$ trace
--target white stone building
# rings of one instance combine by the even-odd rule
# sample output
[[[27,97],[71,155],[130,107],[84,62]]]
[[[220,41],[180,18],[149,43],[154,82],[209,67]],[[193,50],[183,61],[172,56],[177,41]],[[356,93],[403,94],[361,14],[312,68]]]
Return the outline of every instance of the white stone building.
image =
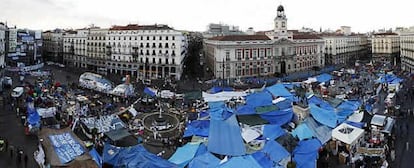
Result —
[[[380,33],[372,35],[372,57],[374,61],[389,61],[393,63],[399,62],[398,61],[398,60],[400,52],[400,42],[399,35],[395,33]]]
[[[4,23],[0,23],[0,69],[2,69],[6,66],[5,62],[6,48],[6,43],[7,43],[6,39],[6,35],[7,27]]]
[[[87,43],[86,43],[89,32],[89,30],[87,29],[78,29],[80,30],[72,31],[66,31],[63,35],[63,60],[64,64],[70,67],[81,68],[86,68],[87,66],[86,62],[87,48]]]
[[[317,36],[310,34],[295,34],[287,29],[287,19],[282,5],[277,8],[277,16],[274,20],[274,30],[253,35],[239,35],[221,36],[208,39],[205,42],[205,50],[206,62],[208,66],[213,72],[216,78],[227,78],[248,77],[273,75],[277,73],[284,74],[309,69],[315,66],[320,67],[324,65],[324,41]]]
[[[401,65],[402,69],[411,72],[409,73],[413,73],[414,71],[414,31],[410,32],[405,32],[400,35],[400,41],[401,59]]]
[[[67,33],[64,37],[66,46],[66,62],[72,62],[73,66],[86,68],[91,71],[95,71],[103,74],[112,73],[122,75],[128,74],[138,78],[166,78],[170,77],[176,79],[180,79],[182,74],[184,58],[186,58],[188,45],[186,36],[181,32],[175,30],[165,25],[141,25],[132,24],[125,26],[114,26],[108,29],[95,28],[91,28],[83,30],[84,33]],[[79,39],[83,43],[76,45],[77,40],[75,38]],[[73,53],[70,53],[70,46],[73,45]],[[76,47],[85,47],[86,50],[80,50]]]
[[[364,35],[357,34],[349,35],[349,36],[342,34],[330,34],[324,33],[326,34],[321,34],[321,36],[325,42],[325,53],[326,65],[350,64],[353,64],[355,60],[359,59],[367,54],[368,54],[368,37]]]

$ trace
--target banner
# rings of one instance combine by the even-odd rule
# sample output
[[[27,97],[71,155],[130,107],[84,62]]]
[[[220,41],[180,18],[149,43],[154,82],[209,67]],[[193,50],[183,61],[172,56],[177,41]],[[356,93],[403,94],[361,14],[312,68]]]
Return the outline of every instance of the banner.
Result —
[[[123,128],[125,128],[125,125],[120,118],[116,115],[108,115],[104,116],[100,116],[99,118],[94,117],[86,118],[82,118],[80,119],[83,124],[87,126],[89,130],[93,130],[91,129],[96,128],[98,129],[98,133],[103,133],[108,132],[113,130],[117,130]]]
[[[68,133],[64,133],[62,134],[54,135],[50,135],[49,138],[55,150],[55,152],[59,158],[62,164],[65,164],[71,161],[84,153],[84,150],[82,146]]]

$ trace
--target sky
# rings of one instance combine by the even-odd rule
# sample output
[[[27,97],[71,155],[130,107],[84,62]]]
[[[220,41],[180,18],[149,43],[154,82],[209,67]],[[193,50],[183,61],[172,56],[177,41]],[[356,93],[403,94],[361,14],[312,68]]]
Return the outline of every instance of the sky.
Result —
[[[379,0],[262,0],[0,0],[0,22],[6,22],[10,27],[15,25],[19,28],[27,28],[37,30],[47,30],[57,28],[83,28],[93,24],[106,29],[112,25],[141,24],[166,24],[178,30],[205,31],[209,23],[220,23],[238,26],[244,31],[251,27],[257,31],[272,30],[277,7],[282,4],[288,19],[288,29],[299,29],[303,27],[312,28],[317,31],[321,28],[335,30],[342,26],[352,26],[352,31],[362,33],[374,30],[414,26],[414,20],[412,8],[414,2],[407,0],[395,0],[391,1]]]

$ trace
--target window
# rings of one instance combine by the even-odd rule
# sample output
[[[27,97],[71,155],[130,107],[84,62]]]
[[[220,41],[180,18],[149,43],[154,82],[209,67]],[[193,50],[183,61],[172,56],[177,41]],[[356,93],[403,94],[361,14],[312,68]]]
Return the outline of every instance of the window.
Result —
[[[165,64],[169,64],[168,58],[165,59]]]
[[[161,64],[162,60],[161,62],[161,58],[159,58],[158,64]]]
[[[172,40],[175,40],[175,36],[172,36]]]
[[[174,56],[175,56],[175,51],[173,50],[171,55]],[[168,51],[168,50],[167,49],[167,51]]]
[[[226,61],[230,61],[230,52],[231,51],[227,50],[225,52],[225,59]]]
[[[172,64],[175,64],[175,59],[172,59]]]
[[[168,43],[165,43],[165,48],[169,48]]]
[[[237,53],[237,59],[240,60],[241,60],[241,56],[242,54],[240,50],[238,50]]]
[[[166,36],[166,40],[169,40],[168,36]]]
[[[157,55],[156,54],[155,50],[153,50],[152,53],[153,56]],[[155,61],[154,60],[154,62],[155,62]]]
[[[162,36],[161,37],[160,35],[159,40],[162,40]]]
[[[140,40],[143,40],[143,36],[140,36]]]
[[[157,37],[153,36],[153,40],[156,40],[156,38]]]
[[[154,57],[153,59],[153,64],[157,63],[156,62],[156,59]]]
[[[150,40],[150,38],[151,37],[147,36],[147,40]]]

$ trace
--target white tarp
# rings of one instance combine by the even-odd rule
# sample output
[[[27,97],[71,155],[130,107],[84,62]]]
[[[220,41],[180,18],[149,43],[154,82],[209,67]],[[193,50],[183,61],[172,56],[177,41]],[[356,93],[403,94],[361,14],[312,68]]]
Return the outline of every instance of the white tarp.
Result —
[[[364,134],[364,130],[350,125],[345,123],[342,123],[342,124],[338,126],[334,129],[332,131],[332,138],[336,139],[343,142],[347,144],[354,145]]]
[[[309,84],[315,82],[317,82],[317,78],[313,77],[311,77],[306,80],[302,82]]]
[[[172,92],[169,90],[163,90],[161,91],[159,96],[162,98],[168,99],[172,99],[176,94],[177,93]]]
[[[242,136],[244,140],[248,143],[252,141],[260,136],[260,133],[259,133],[253,129],[249,128],[242,128]]]
[[[48,108],[38,108],[36,109],[39,114],[42,118],[45,118],[54,117],[57,111],[57,108],[55,107],[52,107]]]
[[[357,111],[355,112],[350,116],[349,115],[348,121],[355,122],[360,122],[362,121],[364,116],[364,112],[360,111],[362,112]]]
[[[35,160],[38,164],[40,168],[42,168],[46,167],[45,164],[45,154],[43,149],[40,143],[38,146],[38,150],[34,152],[34,158]]]
[[[247,93],[243,92],[231,91],[224,91],[215,94],[211,94],[204,92],[202,92],[202,96],[205,102],[225,101],[229,100],[233,98],[242,97],[247,96]]]
[[[271,103],[276,104],[285,100],[287,99],[283,97],[278,97],[278,98],[271,101],[273,102]]]
[[[386,121],[386,116],[382,115],[374,115],[371,120],[371,125],[381,126],[381,127],[385,125]]]

